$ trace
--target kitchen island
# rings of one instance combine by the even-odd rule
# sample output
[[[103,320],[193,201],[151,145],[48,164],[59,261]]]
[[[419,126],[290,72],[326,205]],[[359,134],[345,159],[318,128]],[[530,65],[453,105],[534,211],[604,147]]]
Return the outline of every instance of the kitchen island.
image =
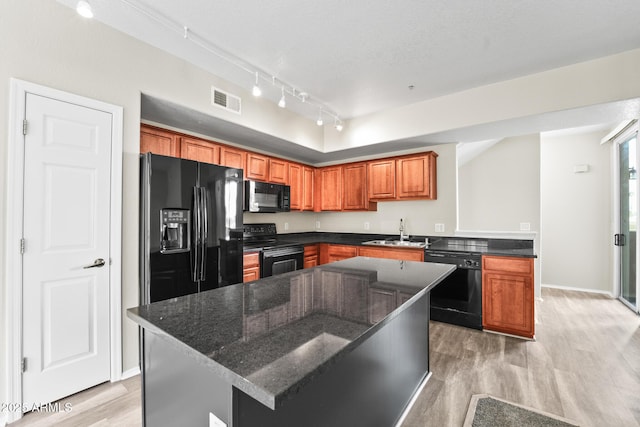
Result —
[[[141,358],[144,424],[152,427],[181,425],[208,426],[390,426],[397,424],[429,376],[429,346],[428,341],[429,291],[456,268],[450,265],[358,257],[314,268],[302,270],[129,309],[127,315],[141,326]]]

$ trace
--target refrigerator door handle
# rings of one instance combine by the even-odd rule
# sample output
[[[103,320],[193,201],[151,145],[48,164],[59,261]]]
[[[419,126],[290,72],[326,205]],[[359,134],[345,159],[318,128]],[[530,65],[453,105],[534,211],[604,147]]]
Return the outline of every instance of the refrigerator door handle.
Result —
[[[194,239],[193,246],[194,260],[192,268],[192,280],[196,283],[199,279],[200,253],[200,246],[201,226],[200,222],[201,218],[200,209],[201,211],[200,203],[200,199],[199,194],[198,187],[193,187],[194,212],[193,213],[193,233]]]
[[[200,280],[203,281],[206,279],[206,265],[207,251],[208,229],[208,198],[207,189],[201,186],[200,190],[201,198],[200,202],[202,218],[201,219],[201,253],[200,276]]]

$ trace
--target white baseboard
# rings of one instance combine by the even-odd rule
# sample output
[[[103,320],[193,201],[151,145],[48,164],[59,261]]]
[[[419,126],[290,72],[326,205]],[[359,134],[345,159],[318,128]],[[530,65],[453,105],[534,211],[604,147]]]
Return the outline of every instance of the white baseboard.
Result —
[[[140,374],[140,368],[138,367],[134,367],[136,368],[133,368],[123,372],[121,376],[121,380],[125,380],[132,377]]]
[[[592,293],[598,294],[605,295],[611,298],[613,298],[612,292],[601,290],[588,289],[582,288],[574,287],[558,285],[546,284],[541,284],[541,287],[545,288],[549,288],[565,290]]]

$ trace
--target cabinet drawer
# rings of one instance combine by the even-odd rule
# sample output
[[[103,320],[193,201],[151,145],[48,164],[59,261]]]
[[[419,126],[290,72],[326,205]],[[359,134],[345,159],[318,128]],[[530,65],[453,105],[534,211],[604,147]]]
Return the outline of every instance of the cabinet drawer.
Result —
[[[339,256],[356,257],[358,247],[354,246],[329,245],[328,251],[330,256]]]
[[[260,263],[259,262],[259,255],[258,251],[253,253],[248,253],[243,255],[243,266],[244,268],[253,267],[259,267]]]
[[[482,266],[483,270],[488,270],[506,273],[513,273],[527,275],[533,274],[533,259],[529,258],[502,257],[494,256],[483,256],[482,261],[483,262]]]

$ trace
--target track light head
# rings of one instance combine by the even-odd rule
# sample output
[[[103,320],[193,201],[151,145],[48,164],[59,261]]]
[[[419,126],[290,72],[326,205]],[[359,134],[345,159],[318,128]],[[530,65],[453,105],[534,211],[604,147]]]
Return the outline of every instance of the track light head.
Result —
[[[316,123],[318,126],[322,126],[324,122],[323,123],[322,113],[322,109],[321,111],[320,109],[318,118],[316,122]]]
[[[258,83],[259,76],[257,71],[255,74],[255,83],[252,89],[252,92],[253,96],[258,97],[260,97],[262,93]]]
[[[79,0],[77,4],[76,9],[77,13],[83,17],[86,18],[93,18],[93,13],[92,9],[90,5],[87,1],[83,0]]]
[[[337,121],[335,125],[335,129],[339,132],[341,132],[343,129],[343,125],[341,121]]]
[[[286,106],[286,102],[284,90],[284,86],[282,86],[282,94],[280,99],[278,103],[278,106],[281,108],[285,108]]]

